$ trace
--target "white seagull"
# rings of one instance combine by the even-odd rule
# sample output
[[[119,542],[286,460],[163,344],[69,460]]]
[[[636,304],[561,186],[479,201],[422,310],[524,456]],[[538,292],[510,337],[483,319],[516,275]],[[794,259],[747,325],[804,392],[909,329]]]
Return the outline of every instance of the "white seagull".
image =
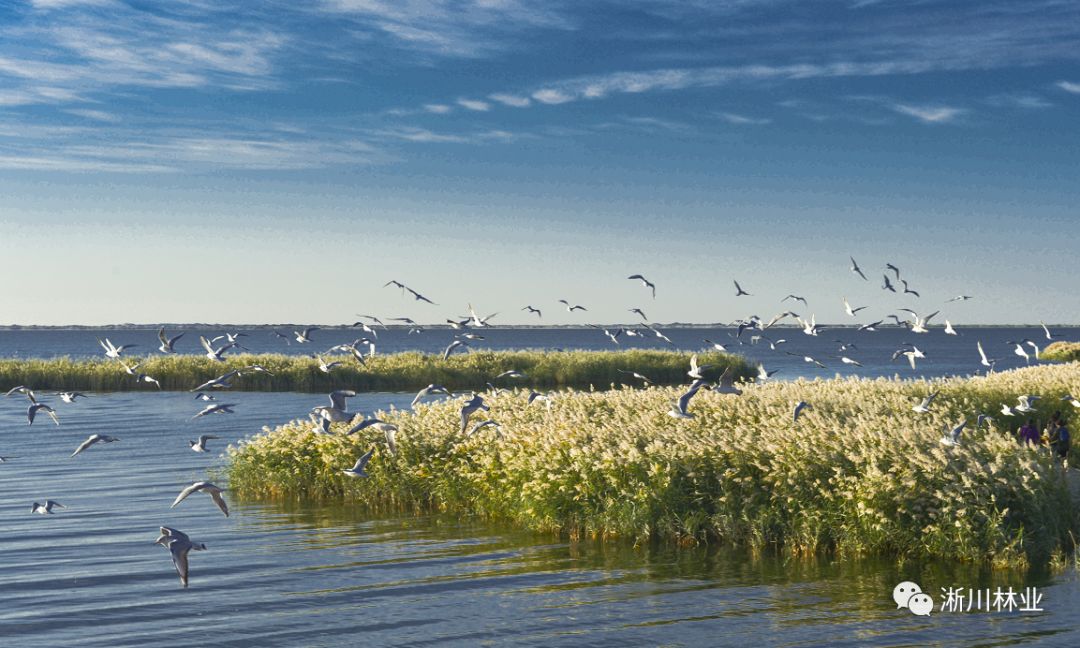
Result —
[[[46,514],[53,514],[52,510],[54,507],[67,508],[58,502],[51,500],[46,500],[44,504],[36,502],[32,503],[31,513]]]
[[[73,457],[79,454],[91,446],[97,443],[109,443],[118,441],[121,439],[109,435],[93,434],[80,444],[77,448],[70,456]]]
[[[308,327],[300,331],[293,331],[295,340],[299,343],[307,343],[311,342],[310,336],[313,331],[319,330],[319,327]]]
[[[751,296],[753,295],[743,290],[738,282],[733,280],[734,285],[737,290],[736,297],[741,296]]]
[[[206,446],[206,442],[211,439],[219,439],[220,437],[213,435],[205,434],[207,435],[200,435],[196,441],[188,440],[192,451],[200,453],[204,453],[208,451]]]
[[[652,282],[648,281],[645,277],[640,274],[629,275],[628,279],[633,280],[640,280],[643,287],[650,288],[652,293],[652,296],[655,300],[656,292],[656,286]]]
[[[171,338],[167,337],[165,333],[165,328],[161,327],[158,332],[158,337],[160,341],[159,351],[166,354],[170,354],[175,353],[174,344],[186,334],[183,332]]]
[[[704,380],[698,379],[693,382],[688,390],[680,396],[680,398],[673,404],[672,408],[668,413],[669,416],[680,419],[687,419],[694,418],[694,414],[688,412],[688,408],[691,400],[698,392],[701,388],[707,384]]]
[[[919,413],[927,413],[930,411],[930,407],[934,399],[938,395],[939,391],[935,391],[924,398],[919,404],[912,407],[912,411]]]
[[[170,507],[174,507],[193,493],[198,492],[203,492],[209,495],[226,517],[229,516],[228,508],[221,494],[224,490],[209,482],[203,481],[194,483],[182,490]]]
[[[813,409],[813,406],[805,401],[799,401],[795,406],[793,412],[793,422],[797,422],[800,415],[805,409]]]
[[[113,344],[107,337],[105,340],[98,339],[99,343],[105,351],[105,355],[110,358],[116,359],[120,358],[123,351],[129,348],[134,347],[138,345],[132,344],[122,345],[118,347]]]
[[[206,550],[207,546],[203,543],[195,543],[184,533],[172,528],[161,526],[159,535],[154,544],[159,544],[170,551],[173,564],[184,588],[188,588],[189,578],[189,562],[188,557],[191,550]]]
[[[850,270],[864,279],[864,281],[869,281],[865,275],[854,259],[853,257],[849,257],[851,264]]]
[[[236,404],[219,404],[215,403],[209,405],[192,417],[192,420],[211,414],[231,414],[235,413],[232,409]]]
[[[478,394],[474,394],[472,398],[465,402],[461,408],[460,413],[461,424],[459,432],[463,433],[466,431],[470,417],[474,413],[481,410],[486,411],[490,410],[489,406],[485,404],[483,398]]]
[[[50,416],[55,424],[60,425],[54,409],[47,404],[39,403],[34,403],[28,407],[27,414],[28,425],[32,425],[38,411],[44,411]]]
[[[373,455],[374,447],[357,459],[357,460],[352,468],[341,469],[342,473],[350,477],[359,477],[364,478],[369,477],[365,469]]]
[[[854,318],[856,315],[856,313],[868,307],[865,306],[861,307],[853,308],[844,296],[843,301],[846,314]]]
[[[967,420],[965,419],[950,430],[947,424],[944,429],[945,433],[940,440],[941,444],[952,447],[958,446],[960,443],[960,437],[963,430],[967,423]]]

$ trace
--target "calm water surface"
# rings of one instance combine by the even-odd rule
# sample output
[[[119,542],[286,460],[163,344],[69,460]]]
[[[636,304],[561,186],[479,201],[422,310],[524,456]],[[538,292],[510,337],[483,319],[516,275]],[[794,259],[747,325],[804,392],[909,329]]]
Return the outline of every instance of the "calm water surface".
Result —
[[[1080,581],[1074,572],[1057,575],[992,572],[951,564],[923,563],[898,566],[887,561],[789,561],[716,548],[633,547],[626,544],[571,543],[557,537],[528,534],[475,521],[439,518],[374,519],[353,507],[315,503],[272,504],[240,501],[226,492],[233,514],[226,519],[205,495],[195,494],[173,509],[168,508],[179,491],[220,464],[223,447],[270,425],[300,416],[326,398],[315,394],[229,393],[237,414],[189,420],[200,407],[187,393],[96,394],[75,404],[56,403],[62,425],[56,428],[46,417],[27,427],[24,398],[0,399],[0,455],[15,457],[0,465],[0,633],[6,647],[105,646],[575,645],[978,646],[1079,644]],[[902,578],[917,581],[941,603],[939,587],[1039,587],[1045,612],[937,612],[925,619],[895,608],[890,591]],[[179,528],[210,547],[191,554],[191,587],[182,590],[165,549],[152,544],[160,524]],[[352,400],[362,410],[408,405],[410,394],[367,394]],[[81,441],[94,432],[114,434],[122,440],[68,457]],[[31,515],[30,504],[50,497],[68,506],[51,516]],[[220,435],[206,455],[191,452],[187,442],[203,432]]]

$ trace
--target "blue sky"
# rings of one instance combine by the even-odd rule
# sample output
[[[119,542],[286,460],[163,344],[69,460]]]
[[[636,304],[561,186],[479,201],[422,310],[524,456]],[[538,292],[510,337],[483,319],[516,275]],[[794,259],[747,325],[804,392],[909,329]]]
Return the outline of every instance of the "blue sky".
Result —
[[[819,321],[841,321],[843,295],[877,319],[901,306],[929,313],[959,293],[976,297],[942,311],[955,323],[1077,322],[1076,244],[1079,239],[1080,5],[1073,1],[723,0],[528,3],[511,0],[318,0],[310,2],[38,0],[0,3],[0,252],[7,280],[0,284],[1,323],[352,321],[357,311],[439,322],[473,303],[505,324],[530,321],[518,308],[534,303],[549,323],[630,321],[625,309],[641,305],[653,320],[713,322],[778,311],[788,292],[806,296]],[[883,264],[894,262],[923,297],[895,296],[879,289]],[[440,304],[414,303],[382,284],[401,279]],[[626,275],[643,273],[659,285],[655,301]],[[560,297],[589,307],[588,316],[558,311]],[[872,279],[866,284],[847,271],[853,254]],[[735,299],[733,278],[755,295]]]

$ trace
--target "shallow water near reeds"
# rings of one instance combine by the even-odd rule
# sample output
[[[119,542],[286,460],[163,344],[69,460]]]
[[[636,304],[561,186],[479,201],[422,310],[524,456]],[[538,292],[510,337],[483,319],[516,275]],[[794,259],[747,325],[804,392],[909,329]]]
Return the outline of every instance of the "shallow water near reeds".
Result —
[[[1010,645],[1068,646],[1080,644],[1080,580],[1072,569],[1059,574],[991,570],[967,565],[931,562],[900,565],[888,560],[788,559],[719,547],[632,546],[624,542],[573,542],[555,536],[532,534],[477,520],[405,514],[375,517],[356,507],[323,502],[243,502],[226,492],[232,515],[226,519],[205,495],[197,493],[170,510],[178,491],[221,465],[223,448],[267,426],[302,416],[326,397],[307,393],[219,393],[219,402],[237,403],[236,414],[189,419],[202,405],[184,393],[95,394],[73,405],[55,402],[61,426],[44,417],[27,427],[24,397],[0,398],[0,455],[12,458],[0,467],[0,635],[10,647],[97,646],[577,645],[979,646]],[[941,610],[941,588],[1038,590],[1042,612]],[[179,528],[209,547],[191,554],[191,588],[182,589],[165,550],[152,544],[160,524]],[[893,604],[892,589],[901,579],[917,582],[936,599],[930,617],[917,617]],[[349,404],[360,411],[407,406],[412,394],[363,394]],[[109,433],[121,440],[68,457],[92,433]],[[30,504],[50,497],[67,506],[50,516],[31,515]],[[213,433],[208,455],[191,452],[187,440]]]

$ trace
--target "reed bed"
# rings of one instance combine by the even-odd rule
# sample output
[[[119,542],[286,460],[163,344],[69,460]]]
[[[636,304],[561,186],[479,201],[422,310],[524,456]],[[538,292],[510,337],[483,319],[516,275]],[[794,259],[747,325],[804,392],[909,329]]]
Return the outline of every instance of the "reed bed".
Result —
[[[1041,352],[1040,357],[1045,360],[1060,361],[1080,361],[1080,342],[1074,342],[1058,341],[1050,344]]]
[[[690,354],[666,351],[628,350],[624,351],[477,351],[444,359],[439,355],[411,352],[373,356],[362,366],[349,356],[323,357],[343,361],[328,374],[320,371],[318,361],[313,357],[276,354],[226,356],[225,363],[194,355],[157,355],[124,359],[129,366],[139,362],[139,371],[159,380],[163,390],[187,390],[234,369],[258,363],[272,373],[248,373],[232,381],[234,391],[275,391],[324,392],[346,388],[361,391],[392,391],[417,390],[431,383],[443,384],[452,390],[481,389],[501,373],[515,368],[528,376],[519,383],[538,388],[582,388],[634,380],[618,370],[636,371],[661,384],[676,384],[685,379]],[[118,361],[106,359],[0,359],[0,388],[6,390],[20,384],[40,390],[128,391],[157,389],[153,385],[139,382],[126,373]],[[749,364],[739,356],[711,352],[700,354],[700,362],[731,368],[734,377],[748,378],[754,374]],[[512,379],[504,379],[499,386],[508,386]]]
[[[228,449],[227,475],[231,488],[243,497],[340,499],[375,510],[436,511],[484,516],[516,523],[529,529],[599,537],[666,538],[678,541],[719,541],[802,554],[825,550],[847,555],[950,558],[1015,566],[1040,562],[1071,547],[1070,534],[1077,531],[1076,509],[1063,470],[1045,448],[1021,447],[1011,434],[1020,421],[1002,416],[981,429],[972,429],[977,412],[995,412],[1021,394],[1041,394],[1039,417],[1061,408],[1060,395],[1080,393],[1080,365],[1043,365],[981,377],[920,381],[844,378],[749,385],[741,396],[702,392],[692,403],[693,420],[676,420],[665,415],[679,388],[629,389],[614,384],[609,392],[559,392],[547,403],[528,404],[525,390],[489,396],[490,417],[502,424],[466,438],[459,430],[459,399],[376,413],[381,419],[398,425],[397,454],[390,454],[382,433],[369,429],[343,437],[344,424],[333,426],[334,435],[315,435],[309,422],[295,421],[263,432]],[[367,479],[349,478],[340,472],[369,448],[376,448]],[[941,445],[943,427],[970,421],[959,448]],[[941,391],[929,414],[915,414],[910,408],[932,390]],[[792,407],[801,399],[814,405],[793,424]]]

